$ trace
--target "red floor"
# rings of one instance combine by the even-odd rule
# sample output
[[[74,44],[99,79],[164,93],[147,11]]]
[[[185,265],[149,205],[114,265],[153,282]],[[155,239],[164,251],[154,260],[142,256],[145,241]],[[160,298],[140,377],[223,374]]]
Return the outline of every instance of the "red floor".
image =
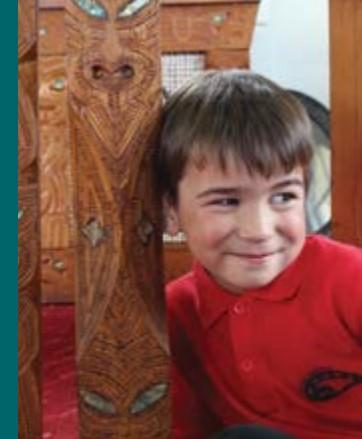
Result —
[[[43,439],[77,439],[78,423],[76,399],[75,356],[74,307],[71,305],[43,305],[42,312],[42,338],[43,414]]]

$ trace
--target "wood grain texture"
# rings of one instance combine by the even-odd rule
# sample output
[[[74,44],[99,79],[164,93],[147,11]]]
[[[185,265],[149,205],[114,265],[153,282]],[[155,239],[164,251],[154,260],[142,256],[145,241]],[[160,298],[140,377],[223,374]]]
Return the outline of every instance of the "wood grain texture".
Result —
[[[39,91],[39,108],[40,160],[41,172],[40,176],[41,192],[41,216],[42,226],[41,235],[42,249],[62,249],[74,246],[75,234],[72,179],[71,172],[71,153],[69,141],[69,132],[67,108],[67,80],[64,56],[44,56],[39,59],[38,65],[40,86]]]
[[[41,255],[41,278],[42,300],[43,303],[73,303],[75,298],[75,271],[76,267],[75,258],[75,248],[53,249],[46,249],[42,248]]]
[[[250,55],[248,49],[242,50],[231,49],[227,50],[219,49],[221,50],[209,50],[206,54],[205,64],[207,69],[217,69],[240,68],[245,69],[249,68],[250,60]]]
[[[19,439],[41,439],[41,425],[39,351],[39,310],[40,292],[39,269],[39,247],[40,249],[37,150],[37,85],[36,62],[36,43],[37,37],[36,28],[36,0],[18,0],[18,133],[19,137],[18,150],[18,295],[18,393]]]
[[[136,15],[126,19],[116,19],[116,14],[127,2],[110,0],[101,2],[108,16],[103,19],[92,18],[71,0],[66,4],[67,58],[71,143],[74,153],[77,226],[78,233],[77,254],[78,281],[77,308],[77,353],[80,413],[80,439],[113,438],[164,438],[169,437],[168,363],[162,278],[161,210],[155,195],[150,162],[161,102],[160,80],[159,3],[153,1]]]
[[[177,278],[190,271],[192,267],[192,263],[193,259],[190,252],[187,247],[186,243],[166,243],[164,253],[165,277],[165,281],[166,283]]]
[[[60,9],[45,9],[39,11],[39,23],[38,27],[39,35],[39,56],[57,56],[65,54],[65,35],[64,12],[64,6]]]
[[[257,3],[244,4],[230,2],[226,4],[204,4],[182,5],[165,5],[162,9],[161,31],[162,39],[162,52],[182,52],[195,51],[204,52],[209,50],[222,49],[245,49],[249,48],[254,27],[257,9]]]
[[[361,46],[362,42],[362,0],[330,0],[331,56],[331,139],[333,155],[332,160],[332,173],[333,177],[332,192],[332,225],[334,237],[343,241],[362,246],[362,92],[361,88],[362,62]]]

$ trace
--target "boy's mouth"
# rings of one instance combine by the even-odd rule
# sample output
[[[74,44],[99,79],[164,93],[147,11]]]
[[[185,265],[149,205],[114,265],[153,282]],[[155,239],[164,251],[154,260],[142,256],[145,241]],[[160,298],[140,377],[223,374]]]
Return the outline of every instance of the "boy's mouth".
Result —
[[[277,254],[282,252],[282,249],[279,249],[279,250],[263,252],[231,252],[230,255],[235,256],[242,259],[253,262],[263,262],[267,260],[269,258],[276,255]]]
[[[270,256],[276,253],[277,252],[268,252],[268,253],[250,254],[240,254],[241,257],[243,257],[255,259],[266,257]]]

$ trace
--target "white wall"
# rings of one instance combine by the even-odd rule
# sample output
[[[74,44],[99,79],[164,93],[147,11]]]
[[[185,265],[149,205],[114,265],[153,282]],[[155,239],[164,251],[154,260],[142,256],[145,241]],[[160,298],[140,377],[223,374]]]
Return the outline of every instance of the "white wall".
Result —
[[[284,87],[301,91],[317,99],[329,108],[329,29],[328,0],[261,0],[251,47],[251,69],[276,81]]]

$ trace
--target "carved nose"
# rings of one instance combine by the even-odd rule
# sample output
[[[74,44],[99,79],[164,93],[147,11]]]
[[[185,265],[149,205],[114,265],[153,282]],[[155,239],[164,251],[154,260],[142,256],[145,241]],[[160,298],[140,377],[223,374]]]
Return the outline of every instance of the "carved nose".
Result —
[[[129,84],[130,81],[134,80],[136,74],[134,64],[128,60],[124,59],[114,63],[103,62],[98,60],[89,63],[85,70],[85,75],[92,83],[93,87],[103,90],[113,92],[118,92]]]
[[[132,65],[128,63],[123,63],[118,66],[112,70],[107,68],[100,64],[95,64],[91,66],[91,75],[92,79],[97,81],[107,79],[111,80],[114,79],[122,79],[124,80],[132,78],[134,75],[134,69]]]

